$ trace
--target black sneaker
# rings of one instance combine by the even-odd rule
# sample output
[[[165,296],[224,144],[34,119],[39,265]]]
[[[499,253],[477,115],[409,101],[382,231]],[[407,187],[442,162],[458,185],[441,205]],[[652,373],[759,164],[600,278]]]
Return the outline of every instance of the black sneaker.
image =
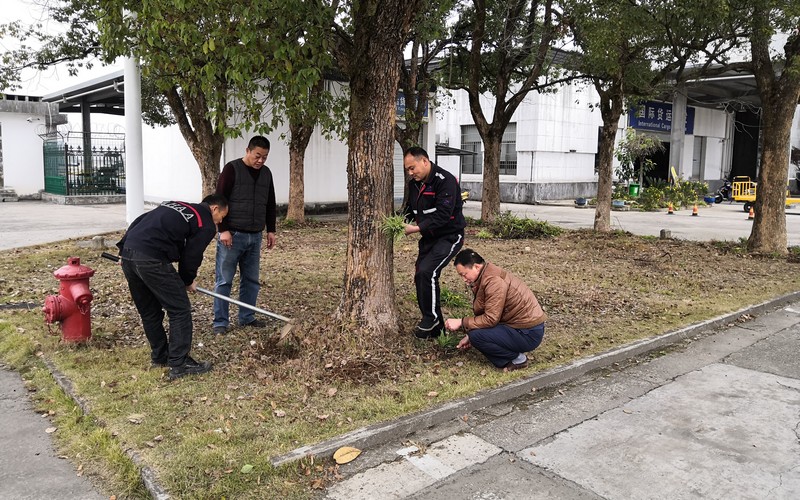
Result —
[[[195,375],[205,373],[212,369],[212,363],[209,361],[198,362],[189,356],[187,356],[183,365],[176,367],[170,367],[168,378],[172,380],[188,375]]]
[[[168,362],[166,361],[151,361],[150,369],[160,369],[167,368],[168,366]]]
[[[430,320],[422,319],[418,324],[415,329],[414,334],[416,338],[421,339],[428,339],[439,336],[441,333],[441,329],[440,324],[438,320]]]
[[[249,323],[240,326],[258,328],[264,328],[268,325],[265,321],[259,319],[255,319]]]
[[[227,327],[225,326],[214,326],[213,329],[213,333],[216,335],[223,335],[227,333]]]

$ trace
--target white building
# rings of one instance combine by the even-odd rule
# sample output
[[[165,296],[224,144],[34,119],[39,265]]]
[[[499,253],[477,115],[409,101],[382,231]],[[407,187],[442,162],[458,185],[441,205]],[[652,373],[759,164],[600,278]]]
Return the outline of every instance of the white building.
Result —
[[[597,178],[595,171],[600,114],[591,110],[589,104],[599,101],[592,88],[573,85],[545,94],[531,93],[516,112],[505,134],[501,162],[501,201],[525,203],[596,195]],[[757,94],[752,77],[740,76],[693,83],[688,90],[687,130],[683,145],[680,165],[675,165],[679,178],[707,181],[713,188],[729,175],[756,175],[758,155],[758,135]],[[429,114],[420,142],[436,162],[453,173],[477,200],[481,196],[483,149],[468,108],[466,93],[462,90]],[[143,151],[144,201],[156,203],[168,199],[199,200],[202,194],[200,171],[177,127],[155,128],[143,127]],[[5,185],[14,187],[21,196],[35,196],[46,187],[42,167],[40,130],[35,119],[54,124],[44,113],[24,110],[1,115]],[[327,141],[316,131],[306,152],[305,196],[309,207],[347,203],[347,150],[345,141]],[[82,111],[84,129],[91,129],[91,116],[97,112],[122,115],[123,73],[119,72],[41,98],[64,111]],[[618,138],[627,125],[647,129],[669,147],[669,103],[648,102],[635,123],[628,114],[620,120]],[[268,163],[275,179],[278,204],[288,203],[288,144],[280,137],[288,133],[285,127],[267,135],[273,145]],[[242,156],[251,133],[244,133],[241,138],[226,140],[221,164]],[[395,199],[401,199],[403,190],[402,151],[395,145]],[[666,180],[669,174],[669,150],[654,160],[659,166],[653,175]],[[436,157],[437,145],[471,151],[476,155]],[[800,148],[800,119],[795,118],[791,145]],[[124,193],[124,168],[123,177],[117,184],[117,196],[96,198],[103,201],[122,201],[119,195]],[[492,98],[483,98],[484,110],[492,109]]]
[[[0,201],[13,200],[20,196],[35,196],[45,185],[43,158],[42,153],[42,141],[39,135],[53,129],[57,125],[66,122],[66,117],[60,115],[56,105],[40,102],[40,97],[20,96],[7,94],[0,97]]]
[[[568,199],[580,196],[590,197],[596,195],[597,177],[595,170],[599,131],[602,121],[599,111],[591,111],[589,104],[598,102],[599,98],[591,87],[576,84],[563,87],[552,93],[531,93],[517,109],[504,135],[501,156],[501,198],[503,202],[532,203],[545,200]],[[714,88],[706,81],[690,86],[690,102],[687,111],[687,124],[680,164],[674,166],[679,178],[708,182],[713,188],[729,175],[745,175],[756,176],[758,139],[740,123],[748,112],[722,107],[722,102],[746,91],[753,95],[754,82],[746,89],[729,88],[723,93],[715,96],[709,93]],[[443,115],[437,130],[438,140],[451,146],[476,152],[476,156],[444,159],[439,162],[460,173],[461,184],[477,199],[481,197],[483,152],[480,138],[471,116],[466,91],[457,91],[438,111]],[[622,137],[625,128],[630,126],[659,138],[666,147],[664,152],[651,158],[658,164],[652,176],[662,179],[669,178],[669,163],[671,119],[671,103],[649,101],[635,110],[621,116],[617,137]],[[491,115],[495,99],[485,96],[480,100],[485,113]],[[793,145],[800,141],[800,132],[796,116],[793,137]],[[738,142],[743,151],[734,160],[734,146]]]

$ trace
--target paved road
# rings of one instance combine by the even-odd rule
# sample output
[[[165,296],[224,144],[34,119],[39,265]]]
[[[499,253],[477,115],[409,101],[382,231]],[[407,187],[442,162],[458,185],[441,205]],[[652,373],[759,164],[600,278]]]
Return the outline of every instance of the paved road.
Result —
[[[329,488],[326,499],[439,499],[508,500],[536,498],[605,500],[654,499],[800,499],[800,356],[800,302],[774,312],[694,341],[678,351],[585,376],[569,384],[480,410],[364,453],[356,461],[340,469],[348,478]]]

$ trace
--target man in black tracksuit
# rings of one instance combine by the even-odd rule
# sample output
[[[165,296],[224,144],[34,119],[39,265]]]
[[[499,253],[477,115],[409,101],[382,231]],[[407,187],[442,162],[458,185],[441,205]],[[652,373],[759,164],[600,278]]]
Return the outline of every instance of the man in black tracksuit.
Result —
[[[420,233],[419,254],[416,262],[415,281],[418,303],[422,317],[415,330],[415,337],[420,338],[430,338],[440,335],[444,325],[440,301],[439,277],[443,269],[463,245],[466,222],[462,212],[462,201],[458,182],[452,174],[430,162],[427,152],[419,147],[411,147],[404,153],[404,167],[411,177],[409,184],[409,198],[405,213],[407,221],[411,216],[416,221],[416,225],[406,224],[405,234]]]
[[[185,375],[204,373],[211,369],[211,362],[197,362],[189,356],[192,340],[192,325],[191,308],[187,291],[196,291],[195,278],[206,248],[218,232],[216,226],[228,213],[228,204],[224,196],[215,194],[207,196],[199,205],[170,200],[134,220],[118,244],[122,261],[122,267],[133,300],[141,317],[144,331],[151,348],[152,367],[170,367],[169,378],[174,379]],[[169,339],[162,324],[165,309],[169,318]],[[172,265],[178,261],[178,270]]]

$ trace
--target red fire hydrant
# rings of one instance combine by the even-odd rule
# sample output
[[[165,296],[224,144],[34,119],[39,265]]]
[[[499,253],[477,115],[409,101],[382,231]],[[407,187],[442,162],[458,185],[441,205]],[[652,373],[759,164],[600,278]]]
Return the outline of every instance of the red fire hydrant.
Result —
[[[80,264],[80,257],[69,257],[66,265],[60,268],[53,273],[60,282],[59,296],[50,295],[46,298],[43,310],[46,323],[61,322],[62,337],[65,342],[85,342],[91,337],[91,303],[93,296],[89,289],[89,278],[94,275],[95,270]]]

